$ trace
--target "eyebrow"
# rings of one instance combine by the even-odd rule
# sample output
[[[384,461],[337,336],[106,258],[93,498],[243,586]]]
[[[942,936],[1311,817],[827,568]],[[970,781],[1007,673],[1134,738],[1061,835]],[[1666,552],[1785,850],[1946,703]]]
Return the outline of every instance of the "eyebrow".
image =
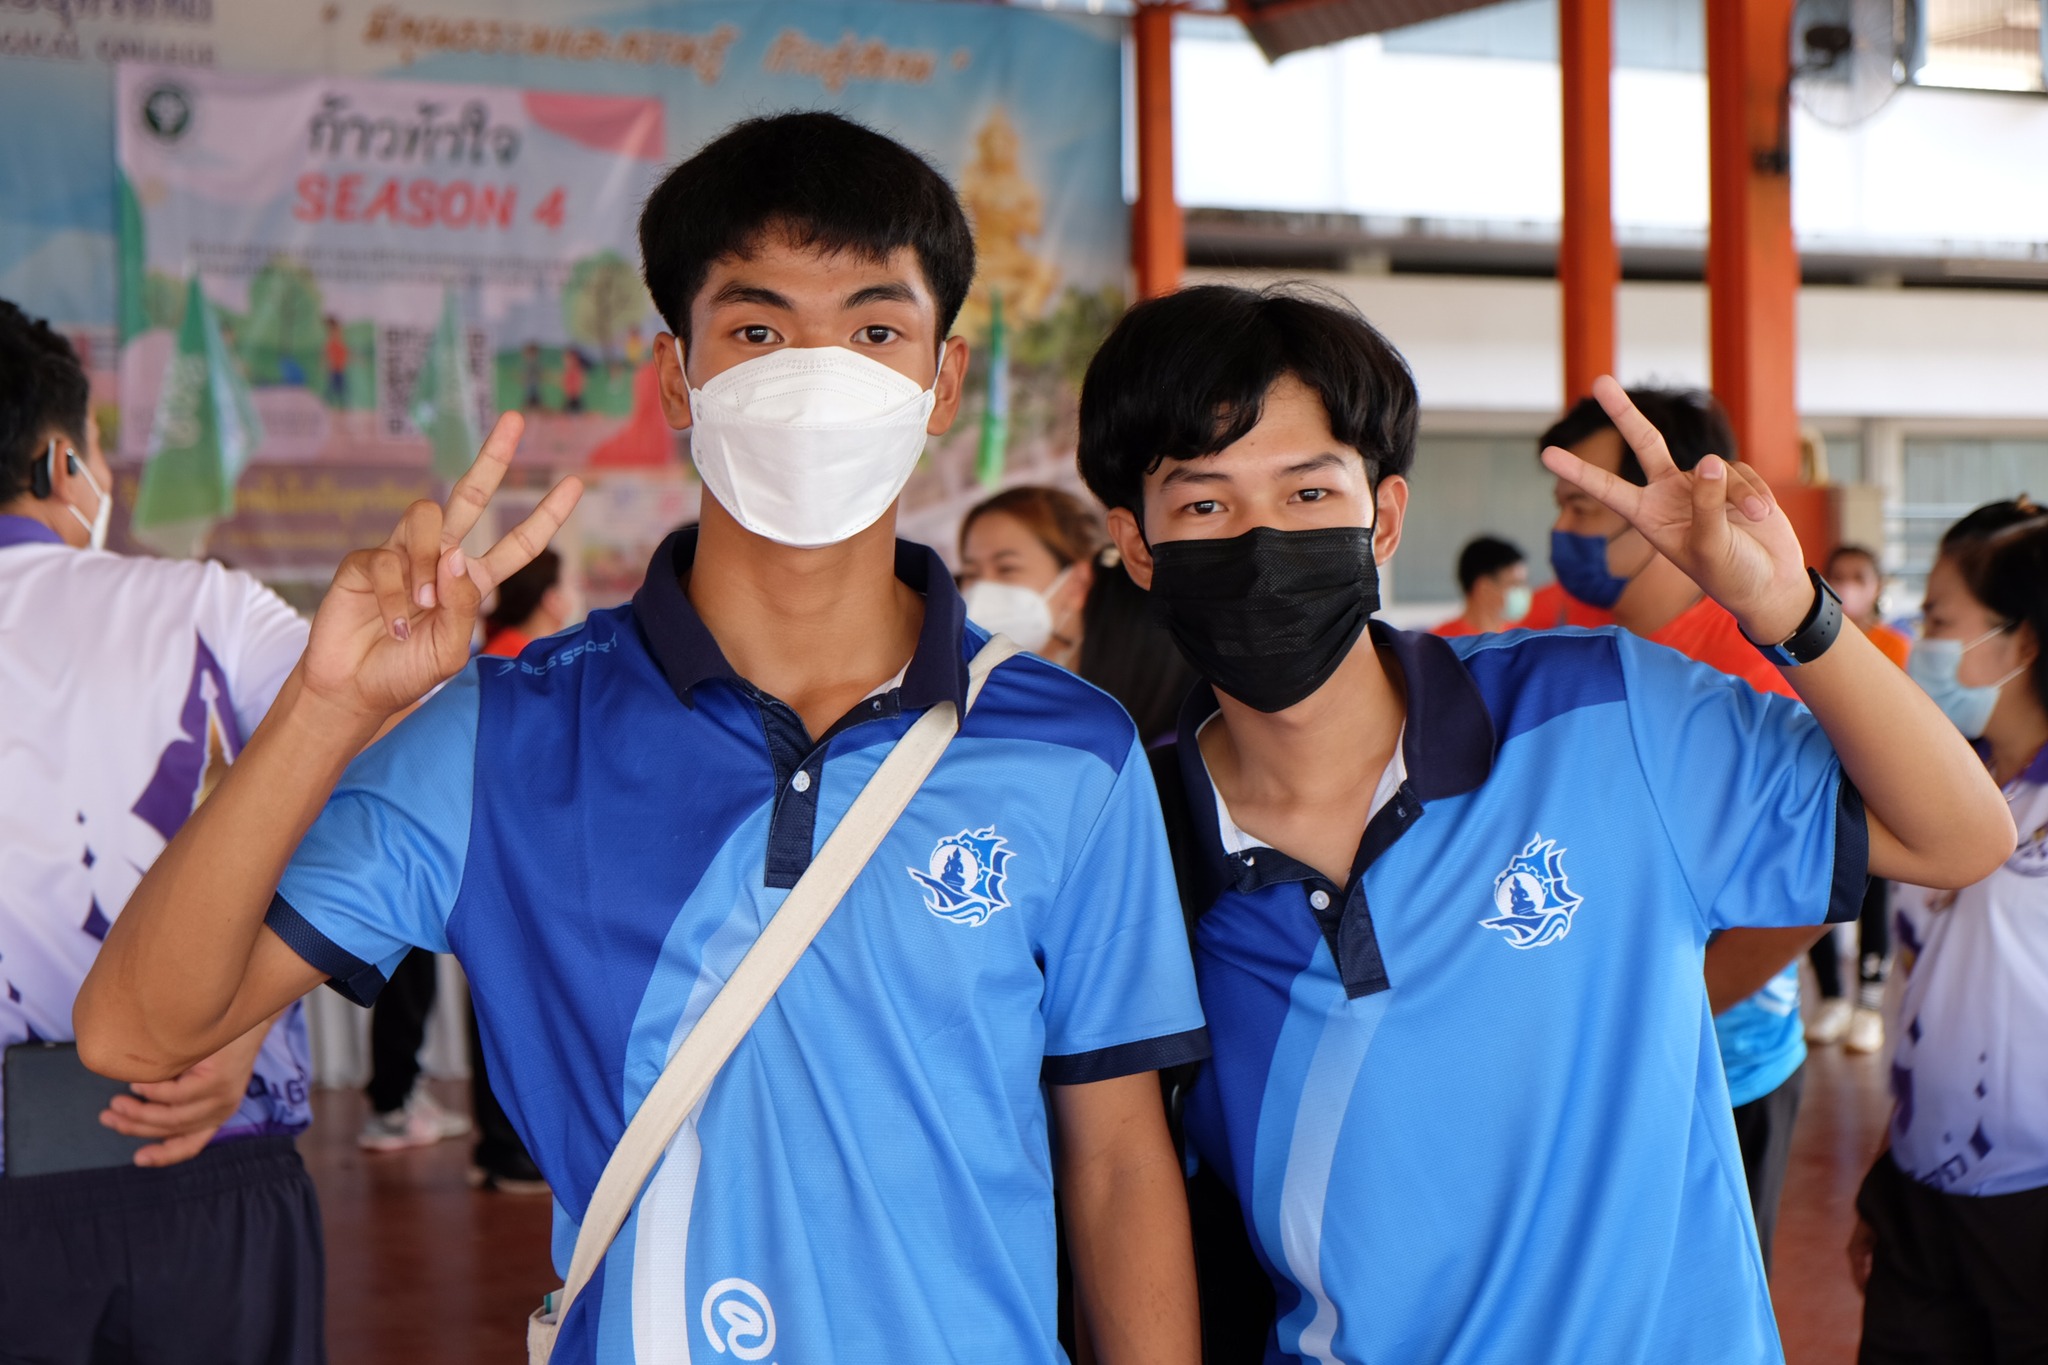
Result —
[[[749,303],[785,311],[794,311],[794,305],[783,296],[767,288],[735,281],[724,285],[713,297],[711,301],[714,306],[726,304]]]
[[[1232,476],[1225,472],[1213,469],[1206,469],[1184,460],[1176,464],[1161,483],[1161,489],[1184,484],[1225,484],[1233,482]],[[1324,452],[1287,466],[1277,474],[1282,478],[1307,474],[1326,469],[1342,467],[1344,456],[1336,452]]]
[[[853,309],[880,302],[898,302],[915,305],[919,300],[915,292],[908,284],[901,281],[892,281],[888,283],[868,286],[854,292],[845,299],[842,308]]]

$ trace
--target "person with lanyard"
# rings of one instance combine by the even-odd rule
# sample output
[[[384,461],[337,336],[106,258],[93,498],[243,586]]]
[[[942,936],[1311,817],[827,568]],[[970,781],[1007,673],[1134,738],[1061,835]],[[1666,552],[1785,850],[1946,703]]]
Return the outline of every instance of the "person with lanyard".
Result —
[[[1714,455],[1682,471],[1656,430],[1608,378],[1595,390],[1647,474],[1641,487],[1558,448],[1544,453],[1551,471],[1586,488],[1710,593],[1793,680],[1810,710],[1620,632],[1519,632],[1449,641],[1376,622],[1378,571],[1400,545],[1418,417],[1414,383],[1394,348],[1340,298],[1206,285],[1138,304],[1113,330],[1086,373],[1080,409],[1080,465],[1127,563],[1201,675],[1162,783],[1179,846],[1213,1051],[1186,1099],[1183,1117],[1201,1179],[1236,1203],[1251,1256],[1212,1243],[1221,1223],[1199,1212],[1212,1360],[1467,1362],[1725,1362],[1781,1359],[1701,969],[1707,938],[1732,924],[1811,925],[1854,915],[1869,869],[1931,885],[1968,885],[2011,853],[2014,827],[1994,783],[1931,701],[1844,622],[1764,482]],[[1273,1294],[1262,1322],[1232,1264],[1261,1268]],[[1251,1340],[1215,1340],[1251,1317]]]
[[[2029,1361],[2048,1358],[2048,1032],[2048,651],[2048,515],[2020,500],[1981,507],[1949,534],[1927,580],[1921,635],[1907,668],[1963,736],[1971,738],[2011,807],[2021,837],[2015,853],[1990,875],[1957,891],[1900,883],[1892,904],[1899,954],[1888,1139],[1857,1196],[1858,1225],[1850,1247],[1852,1272],[1865,1294],[1860,1360],[1867,1365]]]
[[[1888,928],[1888,885],[1873,878],[1855,929],[1839,925],[1808,951],[1822,1001],[1806,1025],[1806,1042],[1824,1046],[1838,1041],[1851,1053],[1872,1054],[1884,1046],[1882,1004],[1890,951]],[[1882,621],[1879,609],[1885,578],[1876,553],[1864,546],[1846,542],[1831,552],[1825,573],[1842,597],[1844,612],[1889,659],[1902,669],[1906,665],[1911,643],[1907,636]],[[1854,943],[1851,955],[1857,966],[1857,993],[1853,1001],[1845,996],[1842,972],[1843,942]]]
[[[100,448],[85,368],[67,339],[0,299],[0,694],[8,699],[0,720],[0,1046],[5,1046],[4,1175],[0,1175],[0,1358],[58,1365],[137,1359],[180,1365],[311,1365],[323,1361],[324,1261],[318,1200],[293,1141],[309,1124],[310,1055],[302,1006],[284,998],[238,1021],[184,1058],[126,1087],[88,1071],[71,1045],[74,1001],[139,879],[239,759],[306,645],[307,624],[257,579],[210,562],[161,560],[106,551],[114,482]]]
[[[1828,930],[1817,926],[1780,929],[1737,927],[1711,938],[1705,956],[1705,973],[1763,1264],[1770,1268],[1776,1219],[1803,1087],[1806,1056],[1797,961]],[[1735,617],[1616,511],[1568,476],[1559,476],[1553,493],[1560,513],[1552,534],[1552,564],[1566,590],[1607,607],[1619,627],[1744,682],[1758,691],[1795,699],[1793,680],[1746,639]],[[1637,389],[1628,400],[1654,426],[1678,471],[1692,471],[1711,454],[1729,462],[1739,459],[1732,430],[1717,400],[1703,391]],[[1599,400],[1582,399],[1541,438],[1539,449],[1559,447],[1638,488],[1649,482],[1644,468]]]
[[[1467,543],[1460,552],[1457,569],[1465,606],[1459,615],[1432,628],[1432,633],[1444,638],[1497,632],[1519,626],[1530,612],[1532,601],[1525,556],[1514,543],[1492,536],[1480,536]]]
[[[635,598],[508,659],[468,659],[479,599],[535,555],[569,514],[580,487],[566,479],[487,554],[461,549],[508,465],[522,425],[507,413],[444,507],[415,503],[385,546],[345,559],[315,619],[306,655],[265,727],[141,889],[79,1000],[80,1046],[107,1072],[144,1078],[171,1073],[324,980],[363,1000],[411,946],[453,951],[468,974],[494,1087],[555,1195],[555,1261],[572,1282],[535,1327],[556,1365],[659,1359],[1056,1361],[1053,1184],[1057,1168],[1082,1311],[1098,1361],[1188,1362],[1197,1332],[1184,1192],[1154,1073],[1208,1052],[1152,779],[1128,717],[1068,672],[1022,653],[993,668],[938,555],[894,538],[897,501],[927,441],[957,418],[969,355],[951,329],[975,273],[971,231],[953,188],[915,152],[839,115],[805,112],[738,123],[672,170],[648,198],[639,226],[646,281],[671,331],[656,338],[662,396],[704,482],[701,526],[663,541]],[[906,735],[941,735],[960,726],[899,815],[855,829],[875,850],[702,1092],[660,1088],[741,975],[814,864],[843,870],[841,820]],[[652,1174],[597,1217],[598,1241],[576,1255],[581,1226],[630,1120],[654,1092],[700,1094],[645,1154]],[[446,683],[352,767],[362,735]]]

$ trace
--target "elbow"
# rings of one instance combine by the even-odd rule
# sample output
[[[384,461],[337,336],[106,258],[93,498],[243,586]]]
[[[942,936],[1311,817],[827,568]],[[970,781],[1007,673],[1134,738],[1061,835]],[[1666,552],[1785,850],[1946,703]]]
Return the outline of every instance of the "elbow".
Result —
[[[88,981],[88,989],[81,992],[74,1007],[73,1024],[79,1060],[89,1070],[110,1079],[128,1082],[160,1081],[173,1078],[186,1069],[184,1064],[159,1054],[156,1049],[136,1045],[144,1040],[140,1033],[96,1003]]]
[[[1987,879],[2012,856],[2017,846],[2017,832],[2009,809],[2001,797],[1995,807],[1987,807],[1980,815],[1966,822],[1959,822],[1941,849],[1929,851],[1924,860],[1928,868],[1925,875],[1905,879],[1934,889],[1959,890]]]

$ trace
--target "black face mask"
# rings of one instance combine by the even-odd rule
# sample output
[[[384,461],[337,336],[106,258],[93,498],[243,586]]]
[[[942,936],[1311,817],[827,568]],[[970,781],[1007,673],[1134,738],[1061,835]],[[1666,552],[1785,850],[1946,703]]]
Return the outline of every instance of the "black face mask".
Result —
[[[1340,527],[1295,531],[1261,527],[1233,539],[1168,541],[1152,546],[1154,573],[1149,596],[1152,615],[1172,636],[1189,663],[1214,686],[1261,712],[1276,712],[1300,702],[1327,681],[1347,655],[1380,604],[1372,528]]]

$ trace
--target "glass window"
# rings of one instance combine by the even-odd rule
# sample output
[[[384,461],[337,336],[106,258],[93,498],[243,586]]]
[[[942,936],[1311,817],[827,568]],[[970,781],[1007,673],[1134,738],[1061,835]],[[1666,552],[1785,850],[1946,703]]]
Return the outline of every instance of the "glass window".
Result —
[[[1462,597],[1456,577],[1457,556],[1468,541],[1481,534],[1497,535],[1519,546],[1528,559],[1532,584],[1549,582],[1548,539],[1556,514],[1553,495],[1554,478],[1537,461],[1536,431],[1523,435],[1422,435],[1411,476],[1411,500],[1400,549],[1393,563],[1388,602],[1403,604],[1452,604],[1444,616],[1454,615]]]
[[[1918,5],[1917,60],[1913,80],[1922,85],[1999,90],[2037,91],[2043,89],[2043,0],[1922,0]]]

